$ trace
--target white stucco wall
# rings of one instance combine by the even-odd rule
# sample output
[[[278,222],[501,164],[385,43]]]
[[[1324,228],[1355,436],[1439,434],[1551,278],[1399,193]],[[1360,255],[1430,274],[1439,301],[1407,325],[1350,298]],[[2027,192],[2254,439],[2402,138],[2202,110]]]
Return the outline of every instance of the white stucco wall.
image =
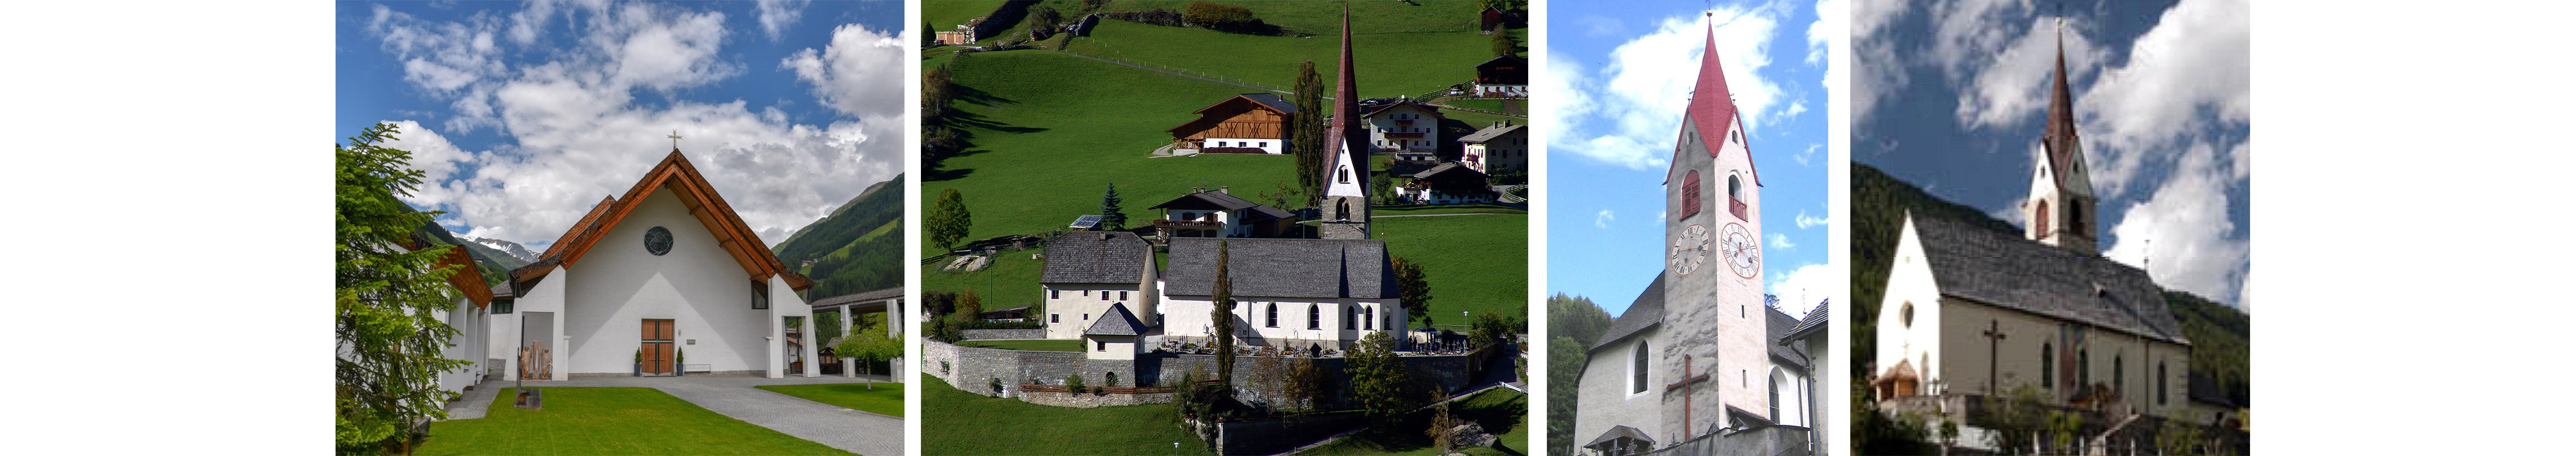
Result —
[[[1237,327],[1237,337],[1247,342],[1298,340],[1329,340],[1344,343],[1355,342],[1370,332],[1387,332],[1400,331],[1406,318],[1397,299],[1338,299],[1328,300],[1237,296],[1234,314],[1243,324]],[[1215,327],[1211,318],[1214,304],[1209,296],[1166,295],[1163,300],[1168,324],[1163,334],[1179,336],[1210,337]],[[1372,329],[1341,329],[1345,318],[1342,312],[1346,309],[1377,309]],[[1319,307],[1322,329],[1307,329],[1307,310],[1310,305]],[[1266,319],[1267,308],[1274,304],[1278,306],[1280,319],[1277,327],[1268,327]],[[1355,324],[1353,328],[1367,328],[1372,326]],[[1396,332],[1389,337],[1403,337]]]
[[[469,361],[468,365],[440,374],[440,388],[453,392],[460,392],[467,386],[478,384],[487,368],[486,352],[489,341],[488,324],[484,309],[478,307],[465,297],[459,296],[452,300],[450,309],[444,313],[443,321],[458,332],[447,341],[443,356],[450,359]]]
[[[1138,312],[1134,303],[1142,298],[1136,294],[1136,285],[1042,283],[1040,297],[1045,303],[1044,313],[1037,317],[1045,323],[1046,337],[1050,339],[1077,339],[1114,304],[1130,303],[1130,312]],[[1138,321],[1150,324],[1150,315],[1137,315]],[[1120,292],[1125,292],[1128,298],[1119,298]],[[987,309],[995,309],[988,303]]]
[[[752,283],[747,273],[668,189],[657,189],[612,229],[574,265],[546,280],[563,285],[566,302],[562,320],[569,350],[563,350],[558,371],[586,374],[627,374],[633,371],[633,354],[641,346],[640,327],[643,319],[672,319],[676,325],[674,345],[683,353],[683,364],[707,364],[715,371],[759,371],[776,376],[783,365],[783,316],[808,316],[811,310],[775,276],[769,282],[770,310],[751,309]],[[659,225],[673,234],[672,249],[665,255],[651,255],[643,246],[644,233]]]
[[[1212,137],[1204,140],[1201,147],[1247,147],[1261,149],[1269,154],[1282,154],[1284,150],[1284,141],[1278,138],[1216,138]]]
[[[561,360],[568,347],[563,337],[562,314],[564,310],[565,286],[565,270],[557,266],[541,281],[525,290],[520,290],[514,313],[495,316],[491,331],[494,342],[490,350],[492,356],[504,359],[504,379],[515,379],[519,370],[518,351],[533,340],[545,341],[557,358],[557,367],[551,380],[568,380]],[[532,316],[538,317],[534,326],[526,326]]]
[[[1365,119],[1372,146],[1379,147],[1422,150],[1436,150],[1440,143],[1439,118],[1429,115],[1428,111],[1409,105],[1390,109]],[[1400,133],[1421,133],[1421,138],[1388,138],[1386,134],[1390,130]],[[1400,121],[1399,116],[1412,120],[1411,125],[1399,125]]]
[[[1916,227],[1910,215],[1900,231],[1900,237],[1876,324],[1878,333],[1874,375],[1884,375],[1900,360],[1909,360],[1923,380],[1921,394],[1937,393],[1933,386],[1942,374],[1937,368],[1942,340],[1937,332],[1942,318],[1939,291],[1929,268]],[[1910,303],[1914,311],[1912,325],[1902,322],[1903,309]]]
[[[1633,394],[1629,393],[1633,374],[1631,357],[1641,341],[1645,341],[1650,352],[1664,351],[1659,329],[1649,329],[1592,353],[1581,376],[1575,435],[1577,442],[1587,442],[1616,426],[1629,426],[1657,439],[1658,445],[1671,444],[1663,422],[1663,385],[1672,382],[1663,370],[1653,368],[1654,360],[1662,357],[1657,353],[1649,353],[1649,369],[1645,391]]]
[[[1130,336],[1094,336],[1086,339],[1084,349],[1088,359],[1123,360],[1135,360],[1137,349],[1137,338]]]
[[[1368,184],[1365,179],[1361,178],[1359,171],[1353,171],[1348,182],[1344,182],[1339,174],[1339,170],[1363,170],[1367,168],[1354,168],[1353,154],[1358,154],[1362,157],[1366,157],[1367,150],[1353,151],[1346,149],[1336,157],[1336,174],[1325,176],[1326,182],[1325,197],[1348,196],[1357,197],[1366,195],[1364,190]]]

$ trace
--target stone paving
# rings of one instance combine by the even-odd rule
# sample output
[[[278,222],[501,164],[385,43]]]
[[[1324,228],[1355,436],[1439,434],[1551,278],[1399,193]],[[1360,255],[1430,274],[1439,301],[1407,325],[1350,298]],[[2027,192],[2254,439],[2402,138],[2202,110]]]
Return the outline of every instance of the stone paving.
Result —
[[[858,383],[864,379],[827,375],[813,378],[793,377],[773,379],[751,376],[697,375],[677,377],[577,377],[570,381],[526,382],[530,388],[572,387],[650,387],[712,411],[810,441],[864,455],[890,456],[903,454],[903,423],[901,418],[843,408],[755,388],[762,385],[784,385]],[[518,385],[517,381],[489,380],[450,405],[451,419],[481,419],[496,400],[497,391]],[[892,382],[884,375],[875,375],[879,382]]]

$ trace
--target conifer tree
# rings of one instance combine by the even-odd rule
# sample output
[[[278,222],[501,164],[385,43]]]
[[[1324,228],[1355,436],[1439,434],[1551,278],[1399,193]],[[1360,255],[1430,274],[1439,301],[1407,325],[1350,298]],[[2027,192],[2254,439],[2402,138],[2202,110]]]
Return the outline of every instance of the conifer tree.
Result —
[[[417,212],[399,199],[416,189],[426,173],[407,168],[410,152],[376,146],[395,137],[396,127],[377,123],[336,149],[335,330],[336,345],[335,436],[341,453],[372,453],[385,450],[384,442],[395,438],[408,445],[410,425],[424,420],[446,418],[445,402],[456,396],[436,384],[441,373],[466,367],[471,362],[444,358],[447,341],[459,333],[439,317],[453,307],[452,286],[445,281],[465,266],[437,263],[453,247],[424,242],[413,236],[442,212]]]
[[[1120,206],[1122,201],[1113,183],[1109,183],[1100,207],[1101,215],[1099,226],[1106,230],[1121,231],[1126,229],[1125,225],[1127,218]]]

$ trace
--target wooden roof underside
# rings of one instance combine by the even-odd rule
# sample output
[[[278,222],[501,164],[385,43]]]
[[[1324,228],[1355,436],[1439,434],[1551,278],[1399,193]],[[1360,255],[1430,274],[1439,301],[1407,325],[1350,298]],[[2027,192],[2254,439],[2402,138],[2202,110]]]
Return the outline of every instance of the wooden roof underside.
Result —
[[[676,148],[622,196],[604,200],[553,245],[537,262],[513,272],[514,280],[531,281],[542,277],[556,265],[567,267],[574,265],[627,215],[636,209],[656,189],[669,189],[696,219],[716,237],[717,241],[754,280],[764,280],[774,275],[784,275],[793,289],[803,290],[815,285],[810,279],[787,269],[692,165]]]

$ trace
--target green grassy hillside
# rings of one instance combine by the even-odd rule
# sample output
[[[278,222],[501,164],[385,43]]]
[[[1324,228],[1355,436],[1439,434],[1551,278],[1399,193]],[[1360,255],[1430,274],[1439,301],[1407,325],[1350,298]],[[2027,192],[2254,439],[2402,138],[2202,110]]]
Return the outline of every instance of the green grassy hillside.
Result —
[[[1176,450],[1182,454],[1207,454],[1206,447],[1198,443],[1195,436],[1179,427],[1175,406],[1164,404],[1087,408],[1054,407],[1026,403],[1014,398],[995,398],[957,390],[938,378],[923,373],[920,380],[923,408],[922,453],[929,455],[1129,455],[1171,454],[1176,451],[1172,442],[1184,442]]]
[[[1373,238],[1384,240],[1390,253],[1422,264],[1433,292],[1429,316],[1441,325],[1463,325],[1472,320],[1461,320],[1460,312],[1500,312],[1513,319],[1526,320],[1527,284],[1527,215],[1497,214],[1420,217],[1372,218]]]
[[[1201,29],[1157,26],[1121,21],[1104,21],[1087,37],[1074,39],[1067,52],[1107,58],[1121,58],[1153,66],[1238,79],[1277,88],[1292,87],[1299,61],[1316,61],[1327,88],[1334,87],[1339,49],[1339,36],[1293,37],[1243,35]],[[1491,59],[1490,37],[1471,31],[1357,35],[1353,39],[1361,97],[1370,98],[1416,95],[1472,80],[1475,64]]]
[[[888,236],[884,234],[903,232],[903,201],[901,189],[906,180],[900,174],[893,179],[873,185],[826,217],[806,226],[772,249],[782,262],[817,281],[808,296],[819,298],[901,286],[906,263],[901,236]],[[812,266],[802,266],[805,260],[817,260]]]

